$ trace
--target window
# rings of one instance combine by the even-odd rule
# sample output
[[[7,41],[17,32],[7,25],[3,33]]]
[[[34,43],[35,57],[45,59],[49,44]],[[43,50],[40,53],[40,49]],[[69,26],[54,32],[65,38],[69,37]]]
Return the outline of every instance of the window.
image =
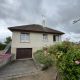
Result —
[[[53,41],[59,41],[59,35],[53,35]]]
[[[30,34],[28,33],[21,33],[20,37],[20,41],[23,42],[29,42],[30,40]]]
[[[53,35],[53,41],[56,41],[56,35]]]
[[[48,35],[47,34],[43,34],[43,39],[44,41],[48,41]]]

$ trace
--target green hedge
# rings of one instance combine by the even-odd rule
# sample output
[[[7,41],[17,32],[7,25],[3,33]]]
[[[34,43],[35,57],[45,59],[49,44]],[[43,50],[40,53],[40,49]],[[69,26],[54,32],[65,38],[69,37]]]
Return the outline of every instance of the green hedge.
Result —
[[[60,74],[61,75],[62,74],[63,79],[60,80],[79,80],[80,78],[80,64],[76,64],[75,61],[78,60],[80,61],[80,45],[77,45],[73,43],[66,41],[65,41],[61,43],[53,46],[50,46],[48,51],[52,54],[55,55],[56,59],[56,61],[57,65],[56,63],[58,71]]]
[[[44,54],[43,48],[42,50],[38,50],[35,54],[35,58],[40,64],[44,64],[45,66],[49,66],[53,64],[54,60],[56,63],[56,67],[57,65],[58,74],[59,72],[62,79],[60,80],[80,80],[80,64],[76,64],[75,61],[78,61],[76,60],[80,61],[80,45],[79,44],[77,45],[73,43],[68,41],[64,41],[64,42],[58,44],[48,47],[48,53],[51,53],[46,56]]]
[[[53,59],[51,55],[49,54],[46,55],[46,57],[43,50],[38,50],[38,51],[34,53],[34,57],[39,64],[43,64],[43,66],[44,64],[43,69],[45,69],[52,65],[53,63]]]
[[[59,72],[61,72],[63,76],[63,80],[79,80],[80,76],[80,65],[78,65],[74,62],[78,59],[80,59],[80,50],[74,49],[73,49],[69,51],[65,54],[64,54],[60,57],[59,58],[57,61],[57,65]]]

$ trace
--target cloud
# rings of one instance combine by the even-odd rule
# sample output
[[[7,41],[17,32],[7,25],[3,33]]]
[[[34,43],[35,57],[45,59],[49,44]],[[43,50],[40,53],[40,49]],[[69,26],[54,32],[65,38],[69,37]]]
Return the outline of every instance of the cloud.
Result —
[[[24,23],[28,23],[27,24],[30,22],[33,22],[39,20],[34,18],[38,18],[39,10],[39,5],[41,1],[39,0],[34,0],[36,1],[30,0],[25,0],[27,1],[23,0],[7,0],[9,1],[4,0],[0,2],[0,15],[1,13],[0,18],[1,18],[5,20],[5,18],[7,22],[7,18],[9,20],[10,19]]]
[[[4,26],[8,26],[7,25],[4,20],[0,20],[0,24],[1,22],[0,27],[0,42],[4,42],[5,38],[9,36],[11,36],[11,32],[7,29],[8,28]]]
[[[79,35],[80,31],[80,22],[76,23],[77,24],[72,24],[72,21],[79,18],[80,16],[80,9],[79,11],[80,5],[80,0],[55,0],[57,1],[53,0],[0,0],[0,27],[4,29],[6,31],[1,30],[0,33],[0,41],[2,40],[1,38],[5,36],[10,35],[12,34],[7,30],[7,27],[25,24],[31,24],[35,23],[42,24],[42,18],[41,16],[42,14],[46,16],[45,19],[47,27],[48,26],[55,29],[60,30],[66,33],[66,35],[70,35],[72,36],[67,36],[71,38],[72,41],[74,38],[74,40],[78,39],[79,41],[80,38],[75,38],[75,36],[76,35],[80,36]],[[4,32],[4,36],[3,34]],[[76,34],[74,35],[72,34]],[[6,34],[7,32],[7,35]]]

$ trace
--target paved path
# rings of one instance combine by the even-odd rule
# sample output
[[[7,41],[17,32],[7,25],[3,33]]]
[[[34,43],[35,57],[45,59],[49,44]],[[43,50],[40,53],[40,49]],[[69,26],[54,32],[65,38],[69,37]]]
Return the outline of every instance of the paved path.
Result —
[[[56,80],[56,74],[57,76],[56,72],[56,68],[53,66],[48,69],[44,71],[40,71],[36,74],[28,75],[20,77],[12,78],[8,80]]]
[[[35,65],[34,64],[33,60],[28,59],[26,60],[18,60],[14,62],[7,65],[1,69],[0,70],[0,80],[6,80],[11,77],[17,76],[28,75],[26,74],[30,75],[28,74],[34,74],[35,72],[35,75],[38,71]]]

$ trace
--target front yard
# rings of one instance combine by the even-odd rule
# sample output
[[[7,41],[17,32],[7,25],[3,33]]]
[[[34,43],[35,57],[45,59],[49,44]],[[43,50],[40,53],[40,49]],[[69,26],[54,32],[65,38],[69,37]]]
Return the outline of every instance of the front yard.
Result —
[[[31,75],[27,75],[22,77],[12,78],[8,80],[56,80],[56,71],[55,67],[50,67],[50,68],[44,71],[40,71],[36,74]]]
[[[54,45],[50,46],[46,48],[41,48],[43,49],[36,51],[34,54],[34,60],[33,62],[33,60],[27,60],[29,59],[25,60],[17,61],[11,64],[5,68],[1,71],[0,70],[0,80],[1,80],[3,79],[1,77],[6,78],[4,77],[8,76],[8,78],[2,80],[78,80],[80,79],[80,44],[76,44],[68,41],[64,41],[64,42]],[[35,62],[39,65],[36,66],[34,63],[35,60]],[[42,67],[41,68],[41,69],[38,68]]]
[[[56,77],[56,68],[55,67],[51,67],[44,71],[39,70],[36,65],[35,65],[33,60],[29,59],[24,59],[26,60],[18,60],[14,62],[7,65],[0,70],[0,80],[57,80],[55,79]]]
[[[27,75],[36,74],[38,71],[33,61],[34,60],[28,59],[24,59],[26,60],[17,60],[13,62],[8,64],[0,69],[0,80],[8,80],[10,78],[24,76],[25,75],[26,76]]]
[[[44,49],[44,47],[40,50],[38,50],[35,54],[35,56],[34,54],[36,61],[40,64],[45,66],[42,66],[42,70],[46,69],[53,65],[54,63],[57,69],[58,74],[61,74],[57,76],[57,80],[79,80],[80,78],[80,44],[76,44],[68,41],[62,41],[64,42],[60,43],[47,47]]]

